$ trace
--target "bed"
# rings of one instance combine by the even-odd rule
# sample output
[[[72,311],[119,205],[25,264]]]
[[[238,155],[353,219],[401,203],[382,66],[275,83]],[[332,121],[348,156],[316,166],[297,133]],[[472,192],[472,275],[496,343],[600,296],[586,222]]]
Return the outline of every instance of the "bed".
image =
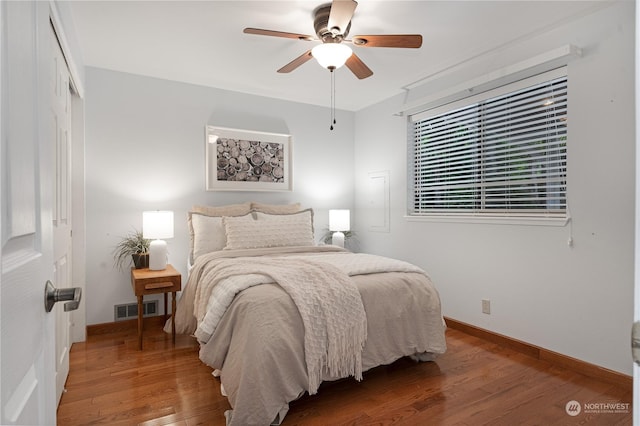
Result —
[[[260,425],[279,424],[285,417],[290,403],[306,393],[315,394],[322,381],[351,377],[360,381],[364,372],[374,367],[391,363],[407,355],[418,361],[431,361],[447,350],[438,292],[426,273],[415,265],[386,257],[352,252],[336,246],[315,244],[313,232],[313,211],[294,204],[282,206],[246,203],[217,208],[195,206],[189,214],[189,226],[191,234],[190,273],[173,318],[177,332],[194,335],[200,343],[199,357],[219,377],[222,391],[233,408],[225,413],[227,425]]]

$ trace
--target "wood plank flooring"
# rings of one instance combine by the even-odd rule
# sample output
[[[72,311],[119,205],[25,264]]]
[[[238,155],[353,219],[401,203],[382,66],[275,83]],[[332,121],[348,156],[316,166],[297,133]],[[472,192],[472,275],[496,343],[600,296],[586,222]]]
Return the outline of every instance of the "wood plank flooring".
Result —
[[[632,388],[597,380],[450,328],[447,332],[448,352],[435,362],[418,363],[405,359],[366,372],[362,383],[347,379],[322,385],[317,395],[304,397],[292,403],[283,426],[304,425],[540,425],[632,425]],[[73,345],[70,355],[71,366],[66,389],[58,409],[58,425],[67,426],[97,424],[120,425],[224,425],[224,411],[231,408],[220,392],[218,380],[211,375],[211,369],[198,360],[198,344],[189,336],[177,336],[175,347],[171,342],[171,336],[162,332],[159,323],[145,323],[144,351],[137,351],[137,330],[133,328],[106,334],[90,336],[86,342]],[[568,416],[565,407],[572,400],[579,402],[582,412],[576,416]],[[609,403],[629,404],[619,413],[609,412],[603,405]]]

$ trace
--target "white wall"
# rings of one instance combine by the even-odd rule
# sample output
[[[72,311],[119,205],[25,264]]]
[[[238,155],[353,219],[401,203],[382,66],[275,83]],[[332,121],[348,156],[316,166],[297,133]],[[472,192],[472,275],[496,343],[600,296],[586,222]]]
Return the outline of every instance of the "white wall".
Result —
[[[633,318],[634,180],[634,3],[628,1],[611,5],[600,11],[479,58],[446,74],[428,81],[419,91],[423,93],[437,93],[495,70],[568,44],[583,48],[583,57],[569,64],[568,194],[572,223],[564,227],[418,222],[406,221],[406,118],[393,115],[403,108],[404,96],[398,96],[356,113],[355,159],[356,229],[363,250],[410,260],[426,269],[441,293],[444,315],[622,373],[631,374],[630,329]],[[369,232],[368,227],[375,213],[368,209],[368,173],[387,169],[390,174],[391,224],[389,233]],[[491,315],[481,314],[481,299],[491,299]],[[566,244],[571,235],[574,241],[573,249]]]
[[[219,205],[253,200],[276,203],[300,202],[306,207],[314,207],[316,236],[320,237],[327,226],[329,208],[353,208],[353,164],[354,112],[337,111],[337,124],[332,132],[328,128],[329,109],[324,108],[93,68],[86,70],[86,199],[87,289],[86,293],[87,325],[114,321],[114,305],[135,302],[129,279],[129,272],[115,270],[111,253],[120,236],[134,228],[141,229],[142,210],[173,209],[175,216],[175,238],[168,240],[170,262],[185,276],[189,241],[186,218],[188,209],[195,204]],[[291,134],[293,138],[293,192],[208,192],[204,191],[205,173],[205,128],[207,124],[250,130]]]

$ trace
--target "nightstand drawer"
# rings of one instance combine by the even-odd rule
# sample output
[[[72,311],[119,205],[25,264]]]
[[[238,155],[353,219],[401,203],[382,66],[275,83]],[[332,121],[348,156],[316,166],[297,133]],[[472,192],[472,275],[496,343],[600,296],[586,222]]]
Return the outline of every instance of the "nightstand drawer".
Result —
[[[167,277],[155,280],[144,279],[146,280],[136,279],[133,280],[134,286],[134,292],[136,296],[143,295],[155,294],[179,291],[181,290],[181,280],[179,276],[169,281]]]
[[[144,286],[144,290],[148,290],[153,291],[153,290],[162,289],[170,291],[179,291],[180,289],[179,287],[175,290],[172,289],[176,286],[176,283],[172,282],[160,282],[158,283],[153,283],[147,284]]]
[[[157,271],[146,269],[131,269],[131,280],[135,296],[181,291],[181,274],[174,269],[172,265],[167,265],[166,269]]]

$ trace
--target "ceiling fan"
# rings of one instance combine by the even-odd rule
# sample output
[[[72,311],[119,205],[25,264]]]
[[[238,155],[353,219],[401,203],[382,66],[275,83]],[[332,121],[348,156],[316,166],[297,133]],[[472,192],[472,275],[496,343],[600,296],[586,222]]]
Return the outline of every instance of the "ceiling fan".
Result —
[[[356,35],[351,40],[347,38],[351,25],[351,21],[358,3],[353,0],[333,0],[332,3],[323,4],[314,10],[314,27],[317,37],[301,34],[254,28],[245,28],[243,33],[295,39],[305,41],[319,41],[323,43],[307,51],[278,70],[279,73],[289,73],[308,61],[314,56],[320,64],[331,71],[345,64],[359,80],[372,76],[373,72],[349,47],[341,43],[349,43],[358,47],[420,48],[422,44],[422,36],[418,34],[380,35]]]

